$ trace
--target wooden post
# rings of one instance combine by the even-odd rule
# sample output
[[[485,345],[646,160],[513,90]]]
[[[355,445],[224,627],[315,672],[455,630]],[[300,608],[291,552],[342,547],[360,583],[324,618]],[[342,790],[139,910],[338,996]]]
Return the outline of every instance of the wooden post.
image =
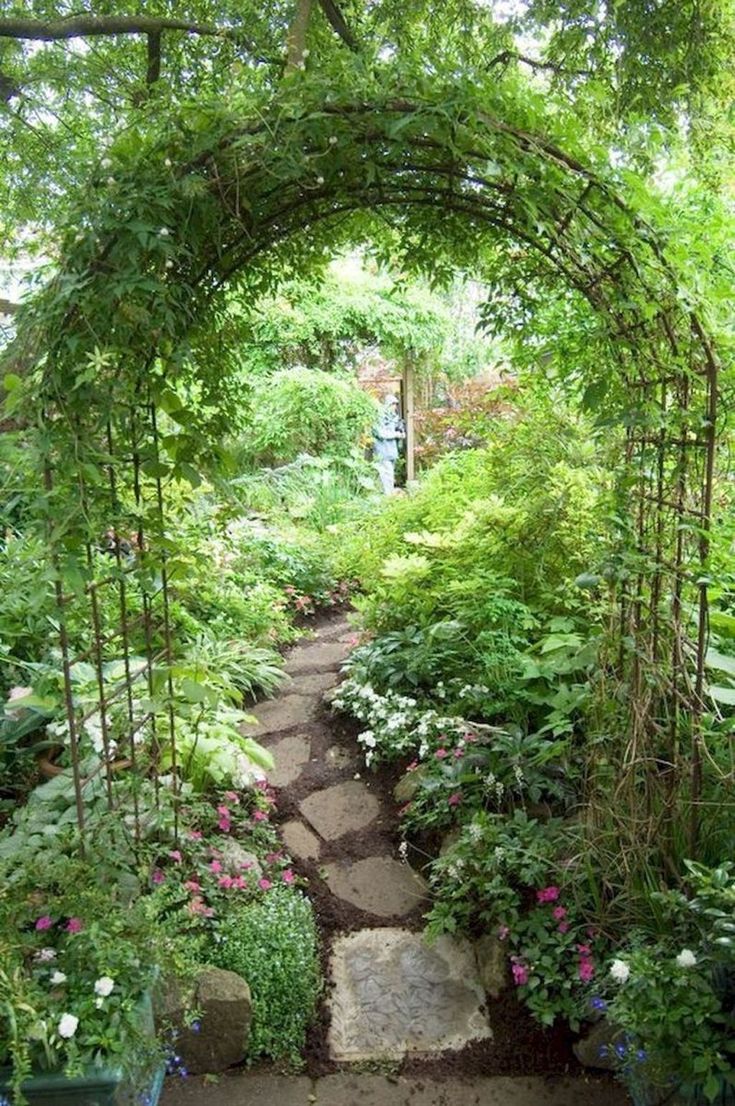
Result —
[[[414,375],[413,356],[409,353],[406,357],[404,364],[403,379],[404,417],[406,428],[406,484],[415,480],[415,440],[414,417]]]

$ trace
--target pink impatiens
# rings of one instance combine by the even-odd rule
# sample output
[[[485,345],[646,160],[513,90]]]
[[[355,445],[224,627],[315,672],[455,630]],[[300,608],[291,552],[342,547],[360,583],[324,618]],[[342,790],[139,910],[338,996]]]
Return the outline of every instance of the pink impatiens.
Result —
[[[556,901],[560,895],[560,887],[551,885],[539,890],[536,893],[537,901],[542,904]]]
[[[74,934],[79,933],[83,930],[83,923],[81,919],[77,917],[71,917],[68,921],[66,927],[67,932]]]
[[[523,962],[516,957],[513,957],[511,967],[514,982],[516,986],[521,986],[527,984],[529,977],[529,969]]]
[[[38,918],[35,924],[35,929],[38,931],[42,931],[48,929],[52,926],[53,922],[52,918],[48,915],[45,915]]]

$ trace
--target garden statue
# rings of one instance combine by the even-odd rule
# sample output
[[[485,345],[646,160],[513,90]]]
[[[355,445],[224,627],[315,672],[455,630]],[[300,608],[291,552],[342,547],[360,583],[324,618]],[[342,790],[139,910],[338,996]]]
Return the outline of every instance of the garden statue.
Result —
[[[373,430],[373,454],[385,495],[393,495],[395,488],[395,463],[398,457],[398,441],[406,438],[405,425],[398,412],[398,400],[396,396],[389,394],[384,397],[383,406],[378,420]]]

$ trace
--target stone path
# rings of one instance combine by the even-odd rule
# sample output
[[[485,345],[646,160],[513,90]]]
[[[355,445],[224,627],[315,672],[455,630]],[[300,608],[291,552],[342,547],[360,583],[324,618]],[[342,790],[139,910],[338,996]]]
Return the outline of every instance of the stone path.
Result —
[[[429,889],[421,876],[394,854],[395,811],[375,794],[355,742],[341,744],[326,715],[323,701],[339,680],[339,669],[352,647],[354,632],[345,618],[334,618],[321,627],[314,638],[291,649],[285,668],[292,678],[277,699],[260,704],[251,712],[259,722],[247,727],[273,754],[277,765],[269,780],[280,792],[278,806],[284,817],[280,830],[285,846],[309,876],[311,893],[323,915],[330,912],[335,933],[329,951],[329,1054],[333,1062],[396,1065],[408,1055],[424,1056],[476,1042],[493,1042],[485,1002],[493,988],[486,974],[488,960],[467,942],[446,937],[428,947],[421,933],[421,912]],[[329,1075],[316,1080],[268,1074],[227,1072],[217,1083],[204,1086],[200,1079],[168,1084],[161,1102],[167,1106],[205,1101],[207,1106],[238,1106],[257,1101],[264,1106],[460,1106],[588,1106],[620,1106],[628,1100],[621,1090],[605,1081],[580,1079],[550,1082],[539,1078],[410,1079],[370,1074]]]

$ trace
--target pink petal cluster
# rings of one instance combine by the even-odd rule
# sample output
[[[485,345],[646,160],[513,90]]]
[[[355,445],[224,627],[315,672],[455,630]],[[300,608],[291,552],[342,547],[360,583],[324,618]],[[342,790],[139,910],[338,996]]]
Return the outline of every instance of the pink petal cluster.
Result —
[[[160,869],[157,868],[153,870],[151,878],[154,884],[161,884],[165,879],[165,873]]]
[[[578,975],[581,982],[589,982],[594,978],[595,972],[595,967],[590,946],[585,944],[578,944],[577,949],[579,954]]]
[[[450,795],[448,799],[448,806],[457,806],[462,800],[462,793],[458,791]]]
[[[288,884],[292,884],[295,879],[295,875],[291,869],[285,869],[282,873],[282,879],[284,883]]]
[[[178,850],[171,850],[168,855],[175,863],[182,863],[182,853]]]
[[[443,748],[438,748],[435,752],[435,757],[438,759],[442,759],[446,758],[448,754],[446,749],[442,747]]]
[[[514,982],[516,986],[521,986],[527,984],[529,977],[529,969],[522,961],[513,956],[511,967]]]
[[[559,897],[560,893],[560,887],[551,885],[541,889],[537,890],[536,895],[537,901],[542,904],[556,901]]]
[[[231,827],[230,812],[228,807],[224,805],[217,806],[217,811],[219,815],[218,826],[221,831],[226,833],[230,832]]]
[[[255,810],[251,816],[253,822],[263,822],[268,820],[268,816],[267,813],[261,810]]]
[[[262,878],[258,880],[258,886],[261,890],[266,891],[271,889],[272,885],[271,881],[266,878]]]
[[[214,915],[214,910],[206,905],[200,896],[194,896],[191,900],[188,908],[191,913],[203,917],[210,917]]]
[[[65,928],[68,933],[75,934],[80,933],[84,928],[82,920],[77,917],[70,917]]]
[[[48,915],[40,916],[36,921],[35,926],[36,931],[41,931],[49,929],[52,926],[53,922],[52,918]]]

